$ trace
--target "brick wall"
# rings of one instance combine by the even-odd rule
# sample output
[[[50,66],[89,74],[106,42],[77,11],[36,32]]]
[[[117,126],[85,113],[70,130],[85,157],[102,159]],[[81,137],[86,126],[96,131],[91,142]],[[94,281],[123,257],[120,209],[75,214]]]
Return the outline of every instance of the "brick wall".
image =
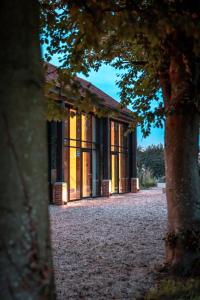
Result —
[[[107,197],[111,196],[110,195],[110,191],[111,193],[110,188],[110,180],[102,180],[102,196]]]
[[[131,192],[133,193],[137,193],[139,190],[139,179],[137,178],[131,178]]]
[[[53,203],[56,205],[63,205],[67,203],[67,184],[64,182],[56,182],[55,184],[54,182],[53,189]]]

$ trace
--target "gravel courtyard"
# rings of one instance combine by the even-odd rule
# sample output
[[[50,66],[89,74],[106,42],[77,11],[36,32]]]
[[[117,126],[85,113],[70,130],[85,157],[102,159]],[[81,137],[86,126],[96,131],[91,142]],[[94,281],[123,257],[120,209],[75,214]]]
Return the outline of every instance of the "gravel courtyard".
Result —
[[[164,258],[164,243],[162,239],[166,228],[166,201],[165,196],[160,188],[156,188],[149,190],[141,191],[136,194],[129,194],[113,196],[109,198],[103,198],[84,200],[68,203],[68,205],[60,207],[52,206],[50,208],[53,253],[57,298],[59,300],[78,299],[87,299],[108,300],[113,299],[120,300],[129,299],[134,300],[141,296],[142,292],[150,287],[153,283],[155,278],[154,265],[162,262]]]

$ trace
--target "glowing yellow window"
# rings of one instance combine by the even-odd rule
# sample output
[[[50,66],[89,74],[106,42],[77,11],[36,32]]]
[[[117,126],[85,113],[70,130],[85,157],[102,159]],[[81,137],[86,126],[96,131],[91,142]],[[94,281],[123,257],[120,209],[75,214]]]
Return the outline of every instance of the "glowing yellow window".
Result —
[[[75,115],[74,116],[70,115],[70,128],[69,126],[70,134],[70,146],[76,146],[76,141],[75,141],[77,138],[76,126],[77,122],[77,116]],[[73,112],[74,114],[77,112],[73,110],[70,110],[70,112]]]

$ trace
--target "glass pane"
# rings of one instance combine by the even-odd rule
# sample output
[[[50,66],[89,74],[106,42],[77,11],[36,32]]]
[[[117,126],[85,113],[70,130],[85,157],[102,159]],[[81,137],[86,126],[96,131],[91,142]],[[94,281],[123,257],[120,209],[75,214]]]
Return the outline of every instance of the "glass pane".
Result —
[[[94,197],[99,195],[100,193],[100,188],[99,171],[99,161],[98,157],[99,159],[98,152],[95,150],[93,150],[92,153],[92,196]]]
[[[91,145],[92,140],[91,123],[91,115],[86,115],[82,114],[81,119],[81,131],[82,147],[85,148],[91,148],[92,144]],[[91,143],[87,143],[88,140]]]
[[[76,115],[72,116],[70,114],[70,125],[69,129],[70,133],[69,132],[70,136],[70,146],[76,146],[76,141],[75,141],[77,138],[77,132],[76,127],[77,127],[76,125],[77,117]],[[75,114],[75,111],[71,110],[70,111],[70,112],[74,112]]]
[[[114,143],[114,123],[115,122],[111,121],[111,144],[113,147]]]
[[[119,144],[119,136],[118,138],[119,132],[118,134],[119,130],[118,132],[119,126],[120,125],[116,122],[114,122],[114,133],[115,131],[114,138],[114,145],[118,146]]]
[[[82,196],[85,197],[90,197],[91,195],[91,156],[90,152],[82,152]]]
[[[113,155],[112,153],[111,158],[112,156],[112,162],[111,160],[112,166],[111,165],[112,171],[112,175],[111,173],[112,177],[111,179],[112,183],[111,185],[112,189],[112,193],[118,193],[118,157],[117,155]]]
[[[81,198],[80,197],[80,149],[72,148],[70,148],[70,170],[69,169],[70,175],[70,180],[69,184],[70,200],[77,199]]]
[[[123,193],[126,192],[126,157],[124,153],[119,153],[119,193]]]
[[[121,147],[125,147],[125,128],[123,124],[119,124],[119,146]]]

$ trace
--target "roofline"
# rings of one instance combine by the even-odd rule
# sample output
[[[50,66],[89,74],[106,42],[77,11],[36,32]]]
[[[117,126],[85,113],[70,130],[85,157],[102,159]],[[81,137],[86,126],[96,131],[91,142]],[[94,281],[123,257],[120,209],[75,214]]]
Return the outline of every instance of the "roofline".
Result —
[[[95,94],[98,98],[104,100],[102,101],[105,101],[100,104],[104,107],[110,108],[108,109],[113,110],[119,110],[120,117],[121,116],[123,116],[126,120],[127,121],[129,122],[134,119],[133,118],[131,115],[131,110],[127,109],[129,108],[125,108],[121,109],[116,107],[120,104],[120,103],[100,89],[94,85],[90,82],[84,79],[77,76],[76,77],[79,83],[83,85],[84,84],[89,86],[85,86],[87,87],[82,86],[83,89],[87,89],[86,88],[91,91],[91,93]],[[48,62],[45,62],[46,65],[49,66],[54,69],[51,73],[50,71],[49,74],[51,74],[55,72],[55,78],[51,80],[55,80],[56,80],[56,73],[58,68],[54,65]],[[64,101],[73,106],[73,99],[69,100],[68,101],[66,97],[62,92],[62,95],[60,95],[66,99]],[[45,77],[46,81],[46,82],[50,81],[52,81],[47,79],[48,74],[48,72]],[[57,94],[60,92],[55,90],[50,91]],[[57,85],[54,86],[59,89],[59,84]],[[116,105],[117,106],[112,105],[112,103]],[[111,104],[109,102],[110,100]]]

